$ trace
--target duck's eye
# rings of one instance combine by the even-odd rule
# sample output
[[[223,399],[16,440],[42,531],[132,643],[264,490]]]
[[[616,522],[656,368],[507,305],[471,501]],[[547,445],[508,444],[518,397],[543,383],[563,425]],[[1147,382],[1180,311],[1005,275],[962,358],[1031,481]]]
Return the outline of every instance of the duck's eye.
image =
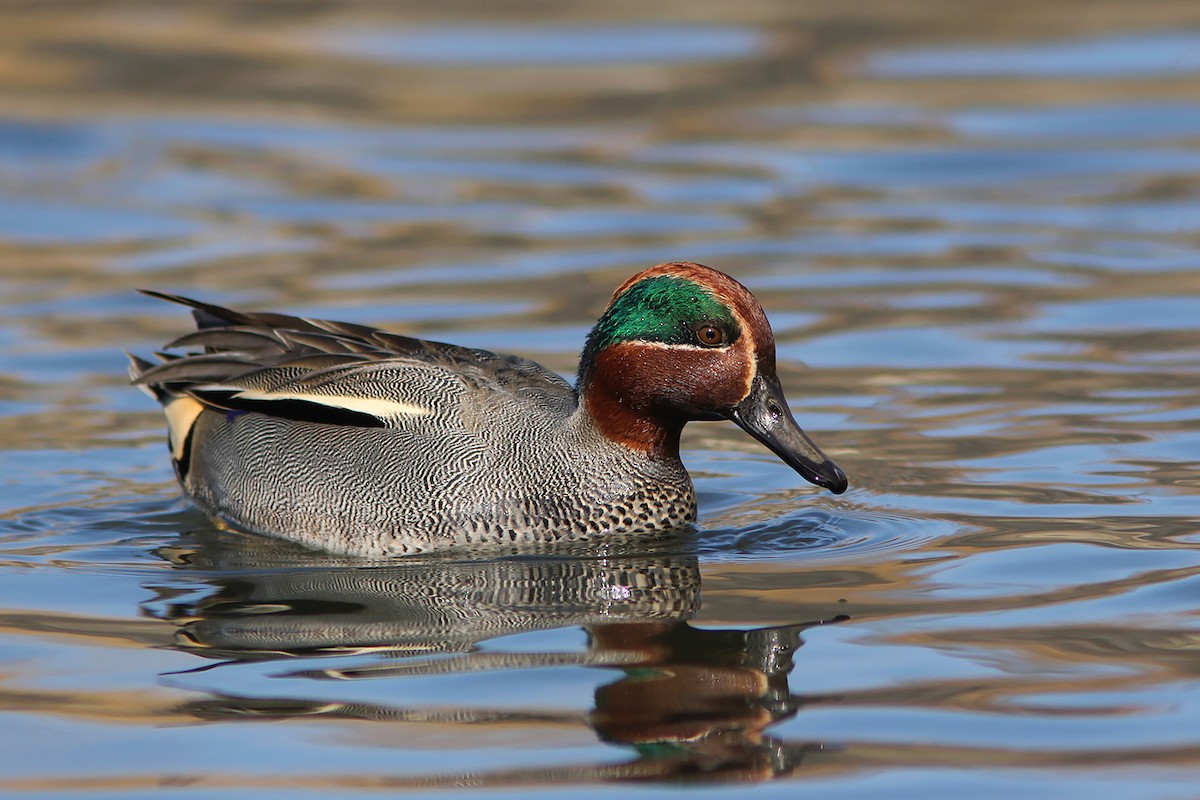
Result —
[[[714,326],[705,326],[697,329],[696,334],[697,341],[702,345],[708,347],[714,347],[719,346],[725,343],[726,337],[723,330]]]

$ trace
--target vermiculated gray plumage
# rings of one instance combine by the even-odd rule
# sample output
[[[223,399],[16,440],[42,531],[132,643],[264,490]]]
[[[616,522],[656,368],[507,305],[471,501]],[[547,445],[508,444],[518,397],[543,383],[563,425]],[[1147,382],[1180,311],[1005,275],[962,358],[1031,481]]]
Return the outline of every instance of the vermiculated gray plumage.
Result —
[[[164,353],[158,366],[131,356],[131,377],[168,407],[176,469],[183,487],[201,508],[225,524],[241,529],[288,538],[318,548],[354,555],[388,556],[459,545],[568,541],[687,525],[696,517],[691,480],[679,460],[649,458],[603,436],[580,405],[576,390],[558,376],[527,359],[401,336],[359,325],[270,314],[246,314],[175,296],[147,293],[192,307],[200,329],[171,343],[203,351],[175,358]]]

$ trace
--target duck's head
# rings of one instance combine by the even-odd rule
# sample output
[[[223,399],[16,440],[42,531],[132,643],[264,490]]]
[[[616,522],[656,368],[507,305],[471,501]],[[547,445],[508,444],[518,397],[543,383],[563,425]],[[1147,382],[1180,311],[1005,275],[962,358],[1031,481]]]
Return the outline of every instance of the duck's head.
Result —
[[[840,494],[847,488],[847,476],[815,446],[794,420],[776,374],[775,345],[772,330],[760,305],[747,289],[724,273],[695,263],[675,262],[657,265],[634,276],[619,287],[588,339],[580,363],[579,388],[586,409],[607,438],[658,457],[678,456],[679,434],[686,421],[730,419],[757,439],[810,482]]]

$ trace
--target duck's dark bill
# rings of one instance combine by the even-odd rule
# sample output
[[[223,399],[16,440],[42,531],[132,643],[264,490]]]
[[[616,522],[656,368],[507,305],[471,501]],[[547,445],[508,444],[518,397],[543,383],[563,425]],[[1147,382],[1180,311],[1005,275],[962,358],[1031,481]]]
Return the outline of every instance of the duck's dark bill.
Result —
[[[730,419],[767,447],[808,481],[839,495],[849,487],[845,473],[822,453],[797,424],[791,413],[777,378],[758,375],[749,394],[729,415]]]

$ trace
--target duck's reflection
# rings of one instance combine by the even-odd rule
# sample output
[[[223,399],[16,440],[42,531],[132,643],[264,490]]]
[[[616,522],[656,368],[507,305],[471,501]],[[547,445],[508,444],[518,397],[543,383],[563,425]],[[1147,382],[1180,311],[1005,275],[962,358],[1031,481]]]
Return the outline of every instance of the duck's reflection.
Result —
[[[192,598],[165,597],[147,607],[178,625],[177,646],[223,664],[268,659],[299,659],[287,676],[318,680],[359,680],[579,665],[614,670],[617,679],[597,687],[590,713],[518,712],[498,701],[497,707],[428,708],[294,699],[217,696],[189,704],[188,711],[200,717],[273,719],[320,716],[345,719],[413,722],[586,724],[605,742],[632,748],[637,757],[625,765],[583,765],[539,771],[538,783],[606,780],[764,780],[791,772],[816,745],[780,741],[765,734],[769,725],[796,713],[804,700],[789,691],[788,678],[802,630],[816,622],[746,630],[707,630],[689,625],[700,604],[700,574],[696,558],[686,555],[618,555],[598,553],[475,561],[436,560],[375,566],[350,565],[254,568],[230,558],[230,551],[201,548],[173,557],[210,587]],[[482,641],[530,631],[580,626],[587,634],[586,649],[563,652],[505,652],[500,641],[478,650]],[[510,782],[512,774],[493,773],[496,782]],[[325,655],[350,656],[325,663]]]

